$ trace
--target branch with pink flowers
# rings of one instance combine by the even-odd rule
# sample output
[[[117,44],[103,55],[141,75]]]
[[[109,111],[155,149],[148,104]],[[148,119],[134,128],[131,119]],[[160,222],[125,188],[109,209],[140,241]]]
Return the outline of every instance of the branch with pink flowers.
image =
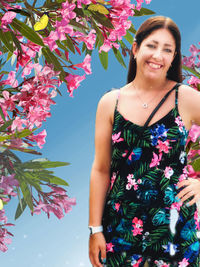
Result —
[[[200,126],[198,126],[194,124],[190,130],[187,142],[188,162],[188,167],[189,173],[189,177],[200,178]],[[200,91],[200,49],[194,45],[191,45],[189,50],[191,54],[189,57],[183,56],[182,65],[184,72],[184,76],[187,81],[188,84],[196,90]]]
[[[38,6],[39,1],[35,0],[32,5],[27,1],[16,0],[0,1],[0,52],[1,56],[0,65],[0,159],[0,250],[6,252],[12,234],[6,228],[14,225],[7,222],[7,218],[5,214],[6,205],[13,197],[17,197],[19,202],[15,215],[15,219],[19,218],[27,207],[31,210],[31,214],[40,214],[42,210],[49,218],[51,212],[60,219],[70,211],[75,202],[75,198],[69,198],[64,187],[68,185],[66,181],[56,176],[48,169],[68,165],[66,162],[53,162],[47,159],[38,159],[22,162],[14,152],[17,151],[41,155],[36,149],[37,145],[40,149],[45,144],[46,130],[38,132],[44,121],[51,116],[51,105],[55,104],[54,99],[57,93],[61,94],[59,88],[61,84],[66,85],[69,96],[73,96],[74,90],[78,88],[87,75],[91,74],[91,57],[94,49],[98,50],[100,60],[104,68],[108,68],[108,52],[112,50],[120,64],[125,65],[123,58],[129,51],[126,42],[132,44],[135,31],[134,27],[128,18],[133,15],[138,16],[154,14],[151,10],[142,8],[143,0],[136,0],[134,5],[131,1],[103,0],[71,0],[43,1],[43,6]],[[77,63],[72,61],[73,54],[80,58]],[[80,76],[81,70],[85,72]],[[151,0],[146,0],[150,4]]]

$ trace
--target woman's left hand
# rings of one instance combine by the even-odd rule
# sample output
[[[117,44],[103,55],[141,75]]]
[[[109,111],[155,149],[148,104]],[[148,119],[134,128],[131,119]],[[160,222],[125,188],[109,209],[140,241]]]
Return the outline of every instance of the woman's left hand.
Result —
[[[194,197],[190,201],[185,204],[188,206],[190,206],[197,202],[200,198],[200,180],[192,178],[188,178],[187,180],[183,180],[183,181],[177,183],[178,190],[179,188],[180,190],[183,186],[184,187],[177,195],[176,197],[183,203],[183,202],[188,200],[189,198]]]

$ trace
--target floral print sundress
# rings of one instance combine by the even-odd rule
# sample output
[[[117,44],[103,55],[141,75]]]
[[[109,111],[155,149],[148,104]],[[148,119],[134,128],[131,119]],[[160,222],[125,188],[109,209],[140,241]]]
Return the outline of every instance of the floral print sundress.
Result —
[[[199,225],[198,213],[196,204],[187,207],[186,203],[180,204],[179,200],[175,198],[179,191],[176,187],[177,182],[188,178],[187,163],[187,158],[185,146],[188,135],[188,131],[184,125],[178,110],[178,88],[180,84],[176,84],[171,91],[175,90],[175,107],[170,110],[167,114],[156,122],[144,128],[126,119],[117,109],[118,97],[115,108],[112,138],[112,155],[110,173],[110,188],[106,199],[102,222],[103,223],[107,254],[106,267],[141,267],[148,262],[148,266],[167,267],[183,267],[188,266],[195,267],[199,267],[200,257],[200,247],[198,227]],[[127,154],[132,146],[131,153],[124,162]]]

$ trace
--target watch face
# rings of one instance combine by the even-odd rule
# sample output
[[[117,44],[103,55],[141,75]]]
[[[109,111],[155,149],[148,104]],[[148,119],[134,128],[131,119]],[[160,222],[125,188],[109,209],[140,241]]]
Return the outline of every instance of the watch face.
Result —
[[[92,234],[92,228],[90,227],[89,226],[90,234]]]

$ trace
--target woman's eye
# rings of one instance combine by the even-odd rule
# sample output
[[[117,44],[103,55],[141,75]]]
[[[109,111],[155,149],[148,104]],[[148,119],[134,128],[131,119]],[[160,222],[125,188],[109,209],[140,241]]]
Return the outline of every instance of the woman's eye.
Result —
[[[147,47],[151,48],[155,48],[155,45],[151,44],[148,44]]]
[[[166,49],[164,50],[168,53],[171,53],[173,51],[170,49]]]

